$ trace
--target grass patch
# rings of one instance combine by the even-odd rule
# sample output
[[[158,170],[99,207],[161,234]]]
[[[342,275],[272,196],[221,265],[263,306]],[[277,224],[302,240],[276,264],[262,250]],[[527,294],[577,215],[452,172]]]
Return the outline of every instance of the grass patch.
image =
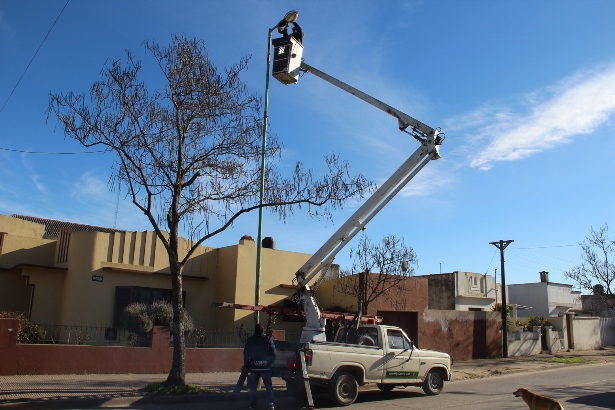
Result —
[[[208,391],[205,388],[191,384],[179,385],[167,385],[166,382],[158,382],[156,383],[151,383],[140,389],[139,388],[139,392],[146,395],[175,395],[198,394],[203,393]]]
[[[582,358],[574,357],[555,357],[553,358],[543,359],[539,359],[541,360],[548,363],[552,363],[571,364],[576,364],[585,363],[589,361],[587,360]]]

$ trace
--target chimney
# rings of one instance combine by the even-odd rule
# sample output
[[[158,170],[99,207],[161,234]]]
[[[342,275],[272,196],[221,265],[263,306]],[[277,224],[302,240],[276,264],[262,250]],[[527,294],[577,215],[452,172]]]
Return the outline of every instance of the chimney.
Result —
[[[275,244],[275,240],[271,237],[264,237],[262,241],[262,247],[265,248],[272,249],[276,249]]]
[[[245,235],[240,238],[239,243],[241,245],[251,245],[253,246],[255,242],[253,238],[249,235]]]
[[[540,271],[542,272],[539,272],[540,276],[540,281],[543,283],[548,283],[549,281],[548,272],[544,271]]]

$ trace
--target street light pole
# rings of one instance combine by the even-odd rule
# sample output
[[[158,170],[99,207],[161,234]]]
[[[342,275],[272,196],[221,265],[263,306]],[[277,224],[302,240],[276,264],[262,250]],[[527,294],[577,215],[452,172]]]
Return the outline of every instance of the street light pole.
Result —
[[[268,30],[267,64],[266,65],[266,80],[264,104],[264,111],[262,137],[261,158],[260,187],[259,212],[258,225],[257,245],[256,266],[255,299],[255,304],[257,307],[260,303],[260,287],[261,265],[262,241],[262,225],[263,211],[265,179],[266,151],[266,144],[268,121],[268,102],[269,86],[270,66],[271,54],[272,32],[278,28],[282,22],[292,22],[296,20],[298,16],[298,12],[294,11],[289,11],[285,16],[283,20]],[[259,322],[259,312],[255,311],[254,321],[255,327]]]
[[[506,358],[508,357],[507,333],[507,313],[506,290],[505,278],[504,263],[504,250],[513,240],[501,240],[497,242],[491,242],[489,243],[497,247],[500,251],[501,268],[502,288],[502,302],[501,306],[502,328],[502,343],[503,357]]]

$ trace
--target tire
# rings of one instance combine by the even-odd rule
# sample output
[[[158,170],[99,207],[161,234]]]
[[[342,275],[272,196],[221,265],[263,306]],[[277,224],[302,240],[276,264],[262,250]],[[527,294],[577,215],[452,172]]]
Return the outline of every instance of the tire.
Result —
[[[365,335],[363,336],[362,336],[358,339],[356,344],[366,346],[376,346],[376,344],[372,338],[369,336]]]
[[[335,375],[329,384],[329,396],[333,402],[341,406],[348,406],[355,402],[358,395],[358,384],[354,376],[348,373],[340,373]]]
[[[388,392],[392,391],[395,387],[397,387],[396,385],[388,384],[377,383],[377,387],[383,392]]]
[[[433,369],[428,372],[422,385],[422,388],[426,395],[436,395],[440,394],[444,383],[442,375],[438,370],[433,370]]]

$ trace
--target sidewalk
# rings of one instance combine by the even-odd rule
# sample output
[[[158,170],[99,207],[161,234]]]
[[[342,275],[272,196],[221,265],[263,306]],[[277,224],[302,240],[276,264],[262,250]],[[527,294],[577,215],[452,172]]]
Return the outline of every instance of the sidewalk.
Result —
[[[240,372],[228,373],[191,373],[186,375],[186,382],[206,388],[206,393],[188,396],[143,396],[137,391],[149,383],[165,381],[167,374],[126,374],[114,375],[110,374],[78,375],[32,375],[0,376],[0,408],[23,409],[35,407],[35,403],[44,403],[45,408],[50,408],[52,403],[67,407],[78,404],[90,406],[127,406],[132,403],[145,401],[167,403],[182,401],[247,400],[248,396],[246,387],[238,394],[233,393]],[[615,347],[609,347],[602,350],[588,351],[565,352],[554,355],[545,354],[536,356],[475,360],[454,363],[452,367],[453,383],[458,380],[491,377],[514,373],[547,370],[572,364],[550,363],[543,360],[555,357],[575,357],[587,360],[582,365],[591,365],[615,361]],[[281,390],[278,394],[285,394],[285,382],[278,378],[274,378],[274,387]],[[366,385],[360,389],[376,389],[376,385]]]

